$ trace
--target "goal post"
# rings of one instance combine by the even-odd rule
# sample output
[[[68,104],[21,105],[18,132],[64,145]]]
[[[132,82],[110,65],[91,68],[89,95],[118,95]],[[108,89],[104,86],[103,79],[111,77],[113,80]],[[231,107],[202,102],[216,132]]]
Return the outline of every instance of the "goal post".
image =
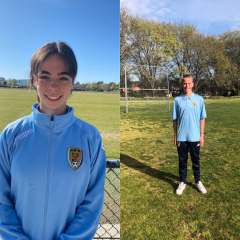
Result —
[[[120,111],[125,113],[132,112],[158,111],[170,111],[170,93],[169,88],[168,69],[163,67],[147,65],[124,64],[121,66],[120,83]]]

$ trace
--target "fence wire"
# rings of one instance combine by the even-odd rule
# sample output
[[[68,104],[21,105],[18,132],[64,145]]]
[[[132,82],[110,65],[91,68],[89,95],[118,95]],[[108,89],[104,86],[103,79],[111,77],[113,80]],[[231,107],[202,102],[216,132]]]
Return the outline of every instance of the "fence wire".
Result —
[[[118,160],[107,160],[107,167],[105,181],[105,199],[102,214],[97,232],[94,238],[92,239],[120,239],[120,161]]]

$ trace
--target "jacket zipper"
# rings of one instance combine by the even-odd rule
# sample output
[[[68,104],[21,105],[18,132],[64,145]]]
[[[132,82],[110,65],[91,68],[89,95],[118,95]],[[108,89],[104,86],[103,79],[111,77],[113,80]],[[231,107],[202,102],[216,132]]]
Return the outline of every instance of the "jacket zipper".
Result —
[[[52,145],[53,131],[53,127],[54,121],[51,121],[50,124],[50,134],[49,141],[48,158],[47,174],[46,189],[45,201],[44,212],[43,225],[42,240],[46,239],[45,238],[46,232],[46,227],[47,211],[48,207],[49,189],[50,176],[51,164],[51,159]]]

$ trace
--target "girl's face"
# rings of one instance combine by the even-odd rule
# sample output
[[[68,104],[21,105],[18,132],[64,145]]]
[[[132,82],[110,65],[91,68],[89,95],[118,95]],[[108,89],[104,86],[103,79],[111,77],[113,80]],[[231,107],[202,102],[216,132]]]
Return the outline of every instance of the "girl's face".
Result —
[[[51,55],[42,62],[39,67],[37,76],[33,75],[34,81],[34,85],[37,90],[40,102],[40,111],[45,114],[54,115],[62,115],[66,113],[66,103],[70,95],[71,91],[73,87],[74,79],[70,76],[66,67],[65,63],[61,57],[57,55]]]

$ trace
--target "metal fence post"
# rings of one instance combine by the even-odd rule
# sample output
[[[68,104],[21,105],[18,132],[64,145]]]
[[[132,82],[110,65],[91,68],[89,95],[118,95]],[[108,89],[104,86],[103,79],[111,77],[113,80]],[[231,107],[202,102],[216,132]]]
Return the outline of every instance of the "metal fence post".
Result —
[[[128,113],[128,105],[127,92],[127,82],[126,69],[126,65],[124,65],[125,69],[125,101],[126,113]]]

